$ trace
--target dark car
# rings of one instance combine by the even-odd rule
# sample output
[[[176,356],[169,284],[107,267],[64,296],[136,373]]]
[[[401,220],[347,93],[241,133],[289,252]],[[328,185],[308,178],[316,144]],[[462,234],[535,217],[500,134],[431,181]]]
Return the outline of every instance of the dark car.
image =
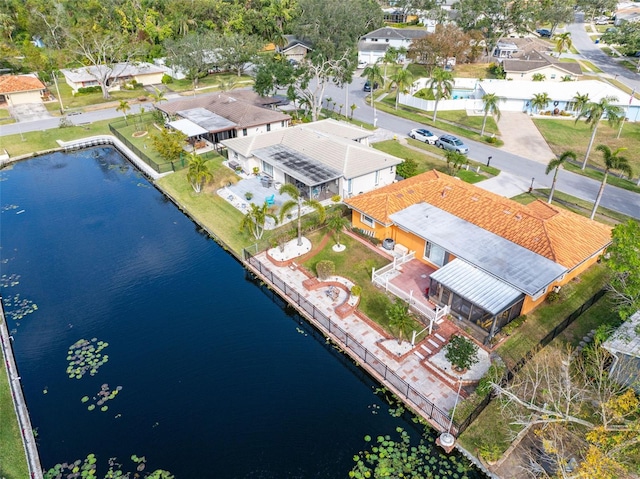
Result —
[[[371,90],[371,82],[367,80],[364,85],[363,90],[366,92],[370,92]],[[378,88],[379,86],[377,82],[376,81],[373,85],[373,90],[379,89]]]
[[[547,29],[537,29],[536,32],[540,37],[546,38],[550,38],[552,35],[551,31]]]

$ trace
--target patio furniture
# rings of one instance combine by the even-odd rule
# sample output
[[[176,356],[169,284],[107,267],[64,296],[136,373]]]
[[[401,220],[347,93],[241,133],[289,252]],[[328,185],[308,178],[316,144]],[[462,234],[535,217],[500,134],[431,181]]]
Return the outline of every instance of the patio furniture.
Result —
[[[274,205],[275,201],[275,195],[273,194],[265,198],[265,203],[267,206],[271,206]]]

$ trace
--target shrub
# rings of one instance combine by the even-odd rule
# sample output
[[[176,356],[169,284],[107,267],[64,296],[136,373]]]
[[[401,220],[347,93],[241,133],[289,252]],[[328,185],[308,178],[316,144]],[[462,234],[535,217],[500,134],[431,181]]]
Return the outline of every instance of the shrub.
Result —
[[[417,173],[417,162],[410,158],[406,159],[396,167],[397,174],[401,176],[406,179],[415,176]]]
[[[487,461],[491,462],[495,462],[499,460],[502,455],[502,452],[497,444],[492,444],[484,443],[479,449],[479,453],[481,457]]]
[[[331,201],[337,203],[341,201],[341,196],[338,194],[331,196]]]
[[[321,260],[316,265],[316,269],[317,275],[319,279],[324,280],[332,276],[335,272],[335,265],[332,261],[328,260]]]
[[[246,192],[245,195],[245,197],[248,201],[252,199],[253,195],[251,192]]]
[[[464,336],[457,335],[453,335],[446,347],[445,358],[458,370],[466,370],[475,364],[479,361],[478,354],[478,346]]]
[[[476,393],[479,397],[483,398],[491,392],[491,382],[498,383],[502,377],[504,373],[505,367],[502,365],[498,365],[494,363],[490,367],[486,374],[482,377],[477,386]]]
[[[485,141],[488,143],[493,144],[497,143],[498,140],[496,136],[494,135],[486,137],[485,136]]]
[[[358,285],[354,285],[351,289],[351,295],[356,296],[360,296],[362,292],[362,287]]]
[[[173,79],[170,75],[166,74],[164,74],[161,80],[161,83],[164,84],[168,84],[173,83],[174,80]]]
[[[526,315],[521,315],[513,320],[502,328],[502,332],[506,335],[508,336],[512,334],[515,330],[516,329],[526,321]]]
[[[414,97],[423,99],[428,100],[434,100],[434,95],[432,90],[427,88],[423,88],[414,94]]]
[[[98,84],[98,86],[94,86],[84,87],[78,88],[77,93],[78,94],[86,94],[98,92],[101,92],[101,88]]]
[[[488,72],[493,75],[498,79],[502,79],[506,78],[506,73],[501,63],[491,63],[487,69]]]
[[[556,302],[560,299],[560,293],[554,290],[554,291],[549,292],[546,298],[549,303],[552,304]]]

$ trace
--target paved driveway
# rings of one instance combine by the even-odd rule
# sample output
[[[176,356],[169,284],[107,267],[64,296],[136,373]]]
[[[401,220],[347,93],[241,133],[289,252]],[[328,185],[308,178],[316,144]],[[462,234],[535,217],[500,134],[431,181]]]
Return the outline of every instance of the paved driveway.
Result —
[[[17,122],[26,122],[49,119],[52,118],[43,103],[34,103],[22,104],[11,107],[10,108],[11,115],[15,118]]]
[[[502,112],[498,125],[504,145],[501,150],[505,151],[546,164],[555,156],[544,139],[528,114],[521,112],[508,112]]]

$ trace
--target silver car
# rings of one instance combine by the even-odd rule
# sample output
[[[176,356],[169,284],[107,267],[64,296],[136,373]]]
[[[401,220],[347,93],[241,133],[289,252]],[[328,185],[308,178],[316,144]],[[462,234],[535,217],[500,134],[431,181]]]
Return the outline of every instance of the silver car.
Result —
[[[435,143],[435,145],[443,149],[447,150],[454,151],[464,154],[468,153],[469,149],[460,139],[452,135],[442,135]]]

